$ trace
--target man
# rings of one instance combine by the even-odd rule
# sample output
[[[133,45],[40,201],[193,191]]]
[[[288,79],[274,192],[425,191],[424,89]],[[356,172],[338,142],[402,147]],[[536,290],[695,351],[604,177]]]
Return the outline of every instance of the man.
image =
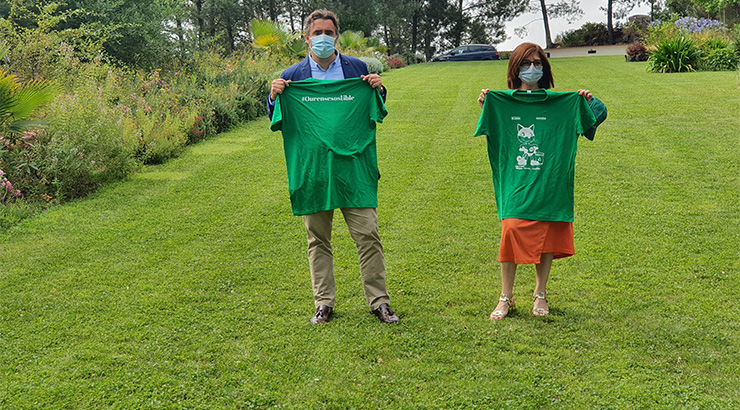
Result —
[[[378,74],[369,74],[365,63],[356,58],[339,54],[336,49],[339,28],[337,16],[328,10],[316,10],[306,18],[304,37],[310,48],[310,53],[305,60],[290,67],[281,74],[281,78],[272,81],[271,90],[267,103],[268,113],[272,119],[278,96],[284,93],[292,81],[306,80],[310,78],[321,80],[339,80],[360,78],[379,91],[383,102],[387,93]],[[400,320],[391,309],[385,282],[385,267],[383,249],[378,232],[377,211],[375,207],[341,207],[341,211],[357,248],[366,300],[372,312],[384,323],[394,323]],[[317,211],[297,211],[294,203],[294,214],[302,216],[307,231],[308,245],[308,254],[316,311],[310,322],[316,324],[327,322],[331,317],[335,304],[335,290],[331,234],[334,209],[329,205]],[[377,169],[377,162],[375,158],[374,125],[372,131],[371,165]],[[362,189],[349,184],[340,189],[352,191]],[[377,178],[375,180],[372,194],[377,204]],[[315,166],[323,167],[322,158],[315,158]],[[278,113],[282,119],[292,114],[288,111]],[[362,160],[352,157],[351,161],[357,162]],[[381,122],[383,114],[375,120]],[[366,167],[367,163],[357,164]],[[273,130],[282,129],[274,126]],[[291,170],[289,165],[289,178]]]

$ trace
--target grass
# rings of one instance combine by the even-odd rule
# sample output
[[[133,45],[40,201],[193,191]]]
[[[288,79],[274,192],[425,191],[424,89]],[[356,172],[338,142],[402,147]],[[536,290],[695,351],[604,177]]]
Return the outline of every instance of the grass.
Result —
[[[576,174],[576,256],[555,262],[550,287],[551,316],[541,320],[530,315],[534,268],[521,266],[514,291],[521,305],[501,324],[487,320],[499,290],[497,253],[499,229],[484,139],[472,137],[479,113],[475,100],[481,88],[505,88],[505,62],[429,64],[408,67],[384,75],[390,113],[377,132],[381,177],[379,215],[386,256],[392,304],[403,320],[398,326],[382,326],[365,307],[353,242],[338,216],[334,233],[338,296],[334,321],[316,328],[307,323],[313,311],[302,221],[291,215],[280,133],[269,133],[266,117],[189,149],[182,157],[105,188],[86,199],[55,207],[0,234],[0,409],[308,409],[671,408],[737,408],[740,404],[740,294],[736,281],[740,269],[740,153],[738,73],[648,74],[643,63],[624,63],[622,56],[553,59],[557,91],[589,88],[609,106],[609,116],[593,142],[580,142]]]

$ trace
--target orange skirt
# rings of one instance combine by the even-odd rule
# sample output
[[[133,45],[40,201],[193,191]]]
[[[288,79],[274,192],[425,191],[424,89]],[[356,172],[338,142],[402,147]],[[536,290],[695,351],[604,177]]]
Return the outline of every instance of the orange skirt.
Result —
[[[547,221],[538,221],[514,218],[502,219],[502,230],[499,254],[499,262],[514,262],[518,264],[539,264],[542,253],[553,253],[555,259],[571,256],[575,254],[573,228],[572,222]]]

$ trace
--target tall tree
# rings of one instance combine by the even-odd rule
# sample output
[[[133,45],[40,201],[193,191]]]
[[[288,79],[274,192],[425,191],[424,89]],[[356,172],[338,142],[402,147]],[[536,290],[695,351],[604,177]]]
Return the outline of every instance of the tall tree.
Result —
[[[470,10],[470,18],[474,20],[477,19],[484,23],[488,29],[488,33],[492,43],[498,43],[506,39],[505,23],[520,15],[525,11],[531,0],[470,0],[469,5],[467,9]]]
[[[583,11],[580,7],[578,0],[560,0],[553,4],[549,4],[544,0],[532,0],[528,9],[532,12],[540,12],[542,16],[541,19],[544,25],[545,38],[546,42],[546,48],[552,48],[555,46],[552,40],[550,26],[550,19],[565,17],[569,23],[583,15]],[[523,36],[527,32],[526,25],[514,29],[518,35]],[[529,22],[531,23],[539,19]]]
[[[663,0],[609,0],[606,8],[601,7],[601,10],[607,12],[607,30],[610,44],[615,44],[614,25],[614,20],[624,18],[636,7],[643,4],[650,5],[653,10],[662,4]]]

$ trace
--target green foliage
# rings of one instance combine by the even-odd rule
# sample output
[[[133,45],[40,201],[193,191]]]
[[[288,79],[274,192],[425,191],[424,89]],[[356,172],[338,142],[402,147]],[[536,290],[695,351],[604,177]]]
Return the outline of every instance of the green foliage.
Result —
[[[424,55],[417,53],[416,53],[407,52],[402,54],[402,58],[408,66],[409,65],[423,63],[426,61]]]
[[[733,39],[733,32],[729,31],[719,22],[714,20],[690,18],[686,17],[680,19],[675,15],[669,20],[651,25],[649,32],[643,41],[650,52],[649,69],[656,72],[674,72],[678,67],[682,71],[691,71],[695,70],[712,71],[735,70],[738,65],[738,54],[735,48],[737,43]]]
[[[563,32],[556,41],[558,41],[565,47],[571,47],[594,46],[610,44],[607,27],[604,23],[593,23],[589,22],[577,29]],[[621,36],[621,27],[615,27],[615,36],[620,39]]]
[[[362,32],[356,31],[342,31],[337,40],[338,44],[343,47],[347,49],[351,49],[359,51],[362,51],[366,49],[368,40]]]
[[[708,11],[713,12],[717,12],[722,10],[722,9],[730,7],[735,4],[740,4],[740,0],[692,0],[692,2],[703,7]]]
[[[0,66],[0,137],[11,138],[13,134],[17,134],[30,129],[40,127],[41,123],[28,119],[42,104],[49,102],[57,92],[57,88],[48,81],[34,80],[23,83],[14,75],[9,74]]]
[[[734,49],[729,47],[725,47],[723,48],[716,48],[706,49],[703,53],[698,67],[700,70],[711,71],[733,71],[737,69],[740,61],[740,57]]]
[[[253,46],[256,50],[276,56],[282,56],[291,59],[297,59],[305,56],[307,52],[306,44],[300,33],[290,33],[283,30],[279,23],[274,22],[267,20],[253,19],[250,24],[250,27],[253,38]]]
[[[46,118],[50,126],[43,132],[38,133],[32,154],[37,170],[26,177],[27,193],[31,196],[42,197],[59,202],[88,195],[103,183],[118,180],[129,174],[135,168],[133,137],[126,126],[127,114],[121,107],[110,106],[104,89],[93,83],[76,87],[73,94],[60,95],[49,108]]]
[[[73,68],[71,62],[92,61],[100,58],[103,51],[103,44],[115,27],[105,27],[98,23],[92,23],[79,28],[63,28],[67,22],[83,13],[79,10],[60,10],[61,3],[49,3],[38,8],[36,12],[29,12],[24,9],[19,9],[13,19],[0,19],[0,38],[5,38],[9,51],[6,57],[9,70],[24,78],[56,78],[66,70]],[[73,76],[77,72],[67,73]]]
[[[685,36],[681,36],[671,39],[667,39],[660,42],[655,50],[650,55],[648,61],[648,70],[661,73],[694,71],[701,57],[701,52],[697,49],[695,41]]]
[[[3,129],[17,132],[27,128],[31,131],[11,140],[7,134],[0,152],[0,167],[27,199],[57,202],[88,195],[104,183],[122,178],[141,164],[160,163],[179,155],[187,144],[196,142],[263,114],[263,100],[271,73],[286,61],[280,56],[263,57],[251,52],[239,52],[226,59],[214,53],[196,53],[189,64],[181,67],[181,71],[160,71],[140,72],[122,69],[94,60],[85,62],[70,48],[63,47],[56,52],[53,65],[48,61],[37,61],[33,66],[61,84],[64,91],[41,112],[50,127],[44,132],[37,132],[39,124],[15,117],[29,111],[32,101],[51,100],[53,88],[48,81],[31,81],[21,87],[15,77],[3,75],[1,90],[13,89],[23,104],[5,104],[9,100],[3,96],[1,107],[11,108],[16,111],[15,116],[6,115],[1,117]],[[53,47],[56,33],[35,32],[36,46]],[[21,48],[9,49],[7,58],[13,63],[18,61]],[[39,53],[44,55],[44,48],[38,48]]]
[[[376,56],[380,54],[384,54],[388,49],[380,43],[379,39],[373,37],[369,38],[365,37],[363,33],[359,31],[345,31],[340,33],[337,41],[343,52],[349,55],[360,56]]]
[[[379,74],[383,73],[384,69],[383,65],[379,59],[372,57],[359,56],[359,59],[366,63],[369,73],[374,74]]]

